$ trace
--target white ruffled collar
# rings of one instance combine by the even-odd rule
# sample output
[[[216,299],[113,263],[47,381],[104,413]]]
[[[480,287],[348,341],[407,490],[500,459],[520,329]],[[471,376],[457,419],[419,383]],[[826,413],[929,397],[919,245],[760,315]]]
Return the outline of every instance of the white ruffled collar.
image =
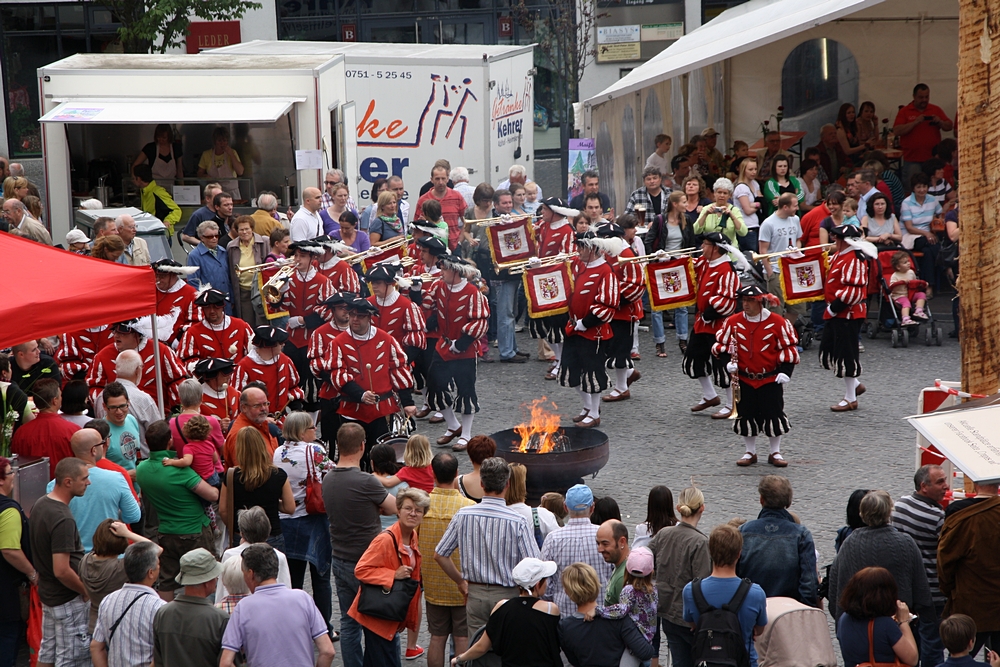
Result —
[[[393,305],[399,299],[400,293],[394,289],[389,292],[385,300],[380,299],[376,296],[376,301],[377,305],[384,307],[389,307]]]

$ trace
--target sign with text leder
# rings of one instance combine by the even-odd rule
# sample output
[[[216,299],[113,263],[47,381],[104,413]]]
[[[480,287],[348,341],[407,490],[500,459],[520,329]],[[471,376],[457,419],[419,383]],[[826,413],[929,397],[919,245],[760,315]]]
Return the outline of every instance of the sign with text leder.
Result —
[[[189,28],[186,40],[186,49],[188,54],[196,54],[204,50],[208,50],[241,43],[241,37],[240,21],[197,21],[189,23]]]
[[[633,43],[623,43],[599,44],[597,48],[597,53],[596,60],[600,63],[632,61],[641,59],[641,45],[638,41]]]
[[[975,482],[994,483],[1000,481],[1000,431],[996,428],[1000,420],[1000,404],[979,408],[949,410],[908,417],[908,422],[966,475]]]
[[[674,40],[678,39],[684,35],[684,22],[673,22],[675,23],[651,24],[643,24],[641,27],[641,41],[659,41]]]
[[[639,25],[619,25],[617,26],[601,26],[597,27],[597,41],[598,45],[607,44],[626,43],[639,42],[641,35],[641,29]]]

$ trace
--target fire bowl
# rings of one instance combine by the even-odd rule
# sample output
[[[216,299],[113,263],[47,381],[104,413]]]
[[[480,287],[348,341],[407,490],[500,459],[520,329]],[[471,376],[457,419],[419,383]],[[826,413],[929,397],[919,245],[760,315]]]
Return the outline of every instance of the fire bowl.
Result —
[[[521,463],[527,467],[527,477],[526,481],[529,499],[538,500],[542,494],[550,491],[564,493],[570,486],[582,482],[585,476],[594,475],[605,466],[609,459],[610,447],[607,435],[601,431],[577,427],[566,427],[560,429],[568,440],[565,450],[545,453],[515,451],[522,438],[513,428],[490,434],[497,444],[497,455],[512,463]]]

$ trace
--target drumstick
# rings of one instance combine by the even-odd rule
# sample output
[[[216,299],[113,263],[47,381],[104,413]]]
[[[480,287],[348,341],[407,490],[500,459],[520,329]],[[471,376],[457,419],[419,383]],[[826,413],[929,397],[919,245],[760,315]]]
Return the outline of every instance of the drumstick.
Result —
[[[370,387],[370,392],[371,390],[374,394],[374,385],[372,379],[371,368],[371,364],[369,363],[365,365],[368,372],[369,381]]]

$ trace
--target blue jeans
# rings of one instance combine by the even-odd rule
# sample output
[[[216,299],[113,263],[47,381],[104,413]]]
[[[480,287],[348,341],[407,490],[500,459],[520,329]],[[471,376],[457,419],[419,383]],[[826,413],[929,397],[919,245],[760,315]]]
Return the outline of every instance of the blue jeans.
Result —
[[[667,639],[671,660],[672,667],[693,667],[692,649],[694,640],[694,635],[690,627],[681,626],[673,623],[666,619],[660,617],[660,626]]]
[[[508,359],[513,357],[517,350],[515,335],[515,308],[517,295],[518,281],[490,281],[490,287],[495,299],[497,322],[497,337],[499,354],[501,359]]]
[[[398,632],[390,642],[367,628],[363,628],[366,648],[363,663],[364,667],[400,667],[400,637]]]
[[[821,300],[812,302],[811,311],[811,321],[813,325],[814,334],[817,338],[822,331],[825,324],[824,315],[827,305],[825,300]]]
[[[331,561],[331,571],[335,579],[337,596],[341,614],[341,636],[340,643],[341,653],[345,667],[363,667],[364,651],[362,647],[362,626],[347,614],[359,590],[359,582],[354,573],[357,562],[344,560],[333,557]]]
[[[742,237],[737,237],[738,248],[742,251],[759,252],[758,239],[759,231],[759,227],[755,227],[753,228],[749,228],[746,235]]]
[[[673,320],[675,327],[675,333],[677,340],[688,340],[688,312],[686,307],[665,311],[651,311],[650,316],[654,343],[659,344],[665,342],[665,331],[663,323],[663,313],[667,312],[672,314]]]
[[[934,614],[927,613],[918,620],[918,627],[917,640],[920,657],[920,667],[935,667],[944,661],[944,647],[938,631],[940,617],[944,607],[935,606]]]
[[[0,667],[14,667],[18,652],[19,641],[24,628],[24,623],[18,620],[0,622]]]

